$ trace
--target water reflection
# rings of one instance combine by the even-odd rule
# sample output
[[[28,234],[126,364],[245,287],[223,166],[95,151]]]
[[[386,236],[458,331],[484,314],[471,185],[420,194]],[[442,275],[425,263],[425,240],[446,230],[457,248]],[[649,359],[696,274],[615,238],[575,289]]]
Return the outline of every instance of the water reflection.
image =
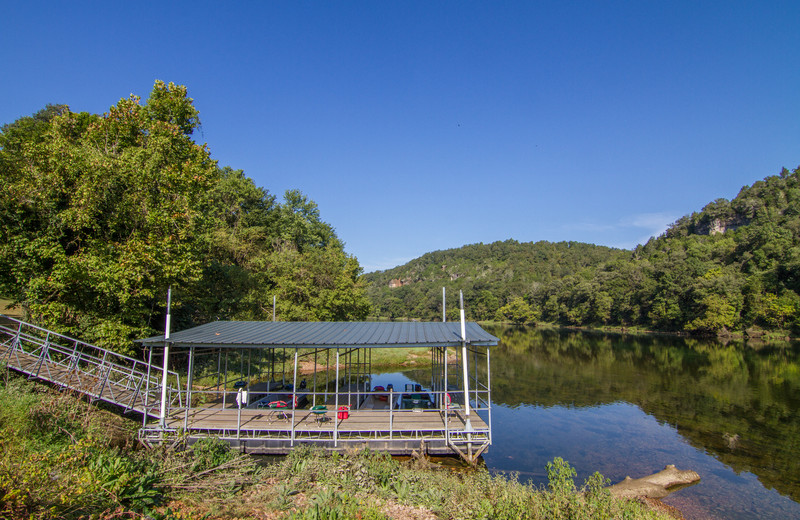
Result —
[[[492,352],[492,380],[495,442],[485,460],[491,469],[517,471],[537,482],[544,482],[544,465],[556,455],[568,459],[584,478],[596,470],[617,481],[627,474],[641,476],[671,463],[701,472],[702,484],[673,495],[667,501],[684,509],[688,516],[728,518],[775,518],[800,517],[800,352],[794,344],[758,345],[735,342],[722,343],[669,337],[631,336],[579,332],[487,327],[488,331],[501,338],[501,345]]]

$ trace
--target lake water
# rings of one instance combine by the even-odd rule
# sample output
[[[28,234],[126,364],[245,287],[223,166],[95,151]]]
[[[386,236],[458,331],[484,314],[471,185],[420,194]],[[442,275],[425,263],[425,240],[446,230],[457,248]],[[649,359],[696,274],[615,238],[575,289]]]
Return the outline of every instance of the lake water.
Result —
[[[789,343],[770,345],[736,342],[725,343],[658,336],[629,336],[580,332],[486,327],[502,341],[492,352],[493,444],[485,458],[486,466],[494,472],[519,472],[520,479],[546,485],[545,465],[555,457],[565,458],[578,472],[577,485],[596,470],[616,483],[628,475],[636,478],[656,472],[668,464],[699,472],[702,482],[666,497],[663,501],[680,509],[688,519],[800,519],[800,347]],[[401,374],[377,376],[388,381],[402,377],[425,384],[424,373],[412,371]]]

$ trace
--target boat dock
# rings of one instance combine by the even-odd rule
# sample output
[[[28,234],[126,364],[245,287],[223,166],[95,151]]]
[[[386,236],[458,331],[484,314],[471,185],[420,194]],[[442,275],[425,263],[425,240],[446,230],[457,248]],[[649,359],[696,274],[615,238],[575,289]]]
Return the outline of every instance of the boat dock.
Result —
[[[163,336],[140,340],[145,360],[127,357],[12,318],[5,318],[0,325],[0,363],[27,375],[119,406],[122,413],[138,413],[143,418],[139,438],[145,445],[181,441],[191,443],[211,435],[244,452],[258,454],[284,454],[301,444],[314,444],[330,451],[366,447],[404,456],[420,450],[435,455],[458,455],[472,463],[491,446],[490,347],[498,342],[476,324],[438,323],[215,322],[176,333],[165,342]],[[372,386],[372,349],[400,347],[426,351],[431,357],[430,379],[406,385],[402,390]]]

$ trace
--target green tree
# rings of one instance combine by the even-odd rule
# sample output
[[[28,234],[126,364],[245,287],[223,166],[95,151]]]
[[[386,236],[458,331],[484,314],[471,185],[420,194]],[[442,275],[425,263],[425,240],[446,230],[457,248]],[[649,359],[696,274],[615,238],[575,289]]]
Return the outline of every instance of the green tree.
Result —
[[[4,127],[0,160],[3,170],[0,228],[0,266],[4,267],[0,291],[22,303],[35,321],[99,344],[126,349],[131,338],[151,333],[153,312],[162,302],[169,284],[188,284],[200,278],[202,267],[201,238],[208,224],[202,210],[207,194],[217,180],[217,169],[205,146],[197,145],[190,137],[198,122],[197,112],[184,87],[157,81],[147,103],[134,96],[121,100],[103,116],[71,112],[65,108],[52,109],[46,118],[34,119],[33,130],[18,140],[19,124]]]
[[[499,321],[506,321],[521,325],[535,321],[538,317],[538,313],[521,297],[516,297],[507,304],[498,309],[496,319]]]
[[[303,253],[290,247],[280,249],[264,254],[253,260],[254,277],[257,282],[244,298],[248,303],[248,309],[241,317],[249,319],[260,319],[272,312],[272,295],[276,296],[278,320],[287,321],[339,321],[360,320],[366,317],[370,308],[360,277],[361,269],[356,259],[345,254],[341,248],[331,245],[326,247],[317,247]]]

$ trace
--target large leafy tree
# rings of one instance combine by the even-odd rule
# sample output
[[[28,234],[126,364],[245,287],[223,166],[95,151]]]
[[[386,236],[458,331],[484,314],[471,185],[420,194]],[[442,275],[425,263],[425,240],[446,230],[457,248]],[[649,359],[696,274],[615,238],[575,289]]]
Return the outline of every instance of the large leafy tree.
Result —
[[[195,143],[191,136],[199,124],[198,113],[185,87],[157,81],[146,102],[135,96],[121,100],[105,114],[72,113],[66,105],[48,105],[44,110],[1,128],[0,139],[0,294],[22,304],[34,321],[88,341],[118,349],[130,349],[130,339],[149,335],[161,329],[167,286],[174,286],[175,325],[180,328],[216,319],[270,319],[272,297],[277,296],[280,320],[344,320],[365,318],[369,308],[357,260],[346,253],[332,226],[321,220],[318,205],[296,189],[287,191],[281,203],[237,169],[217,167],[206,146]]]
[[[121,100],[104,115],[71,112],[67,107],[53,107],[3,128],[0,138],[0,292],[23,304],[35,321],[103,345],[122,347],[130,338],[151,332],[154,309],[159,308],[169,284],[187,284],[199,279],[202,272],[202,238],[209,223],[203,212],[208,193],[217,181],[218,170],[206,147],[196,144],[190,136],[198,124],[197,112],[184,87],[157,81],[146,103],[135,96]]]

